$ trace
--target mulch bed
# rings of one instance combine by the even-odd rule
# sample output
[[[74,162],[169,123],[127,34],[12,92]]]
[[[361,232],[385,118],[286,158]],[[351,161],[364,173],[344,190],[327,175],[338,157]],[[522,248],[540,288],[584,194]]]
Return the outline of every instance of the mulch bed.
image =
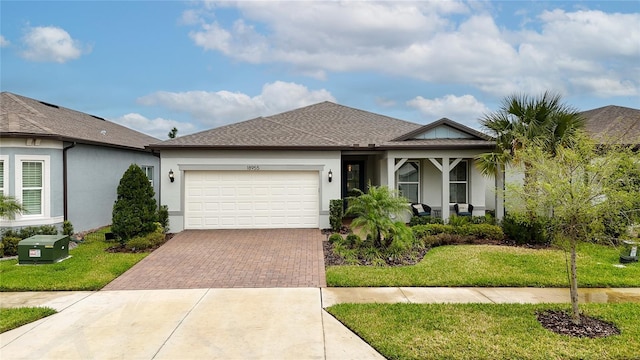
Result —
[[[571,315],[565,311],[555,310],[548,310],[537,313],[537,318],[543,327],[549,330],[559,334],[577,337],[600,338],[620,334],[620,330],[615,325],[608,322],[583,315],[580,315],[581,324],[574,324]]]

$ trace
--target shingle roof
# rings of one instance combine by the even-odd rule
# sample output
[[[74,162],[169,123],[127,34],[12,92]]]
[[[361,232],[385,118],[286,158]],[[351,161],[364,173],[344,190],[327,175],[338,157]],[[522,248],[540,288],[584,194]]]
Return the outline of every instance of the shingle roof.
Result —
[[[98,144],[106,146],[144,150],[146,145],[160,141],[155,138],[98,117],[26,97],[3,91],[0,95],[0,137],[21,137],[32,136],[53,138],[64,141],[74,141],[82,143]]]
[[[363,148],[370,149],[370,143],[377,147],[430,147],[485,146],[494,144],[484,138],[476,140],[459,139],[407,141],[392,141],[402,136],[423,128],[422,125],[333,103],[327,101],[267,117],[262,117],[164,141],[150,146],[154,148],[308,148],[346,149]]]
[[[607,143],[630,144],[640,144],[640,110],[626,107],[616,106],[611,105],[582,112],[581,114],[585,119],[585,129],[598,141]]]

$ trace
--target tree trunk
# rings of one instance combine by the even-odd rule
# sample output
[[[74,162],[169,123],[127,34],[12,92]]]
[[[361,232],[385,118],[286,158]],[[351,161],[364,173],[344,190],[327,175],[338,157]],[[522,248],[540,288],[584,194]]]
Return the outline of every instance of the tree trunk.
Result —
[[[581,324],[578,303],[578,292],[577,269],[577,257],[576,253],[577,241],[576,239],[570,239],[570,250],[571,254],[570,259],[570,295],[572,307],[572,320],[574,324]]]

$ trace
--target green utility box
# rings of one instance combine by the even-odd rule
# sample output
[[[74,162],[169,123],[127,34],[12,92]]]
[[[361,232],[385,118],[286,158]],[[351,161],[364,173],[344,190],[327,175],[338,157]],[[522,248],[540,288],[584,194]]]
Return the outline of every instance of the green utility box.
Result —
[[[18,244],[18,264],[49,264],[59,262],[67,258],[69,255],[68,249],[69,245],[69,236],[65,235],[37,235],[21,240]]]

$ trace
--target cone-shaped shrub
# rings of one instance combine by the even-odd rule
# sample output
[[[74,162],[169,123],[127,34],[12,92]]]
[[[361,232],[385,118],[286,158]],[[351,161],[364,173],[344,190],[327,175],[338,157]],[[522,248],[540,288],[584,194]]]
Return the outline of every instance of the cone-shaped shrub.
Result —
[[[157,215],[157,203],[154,197],[155,193],[147,177],[144,172],[139,166],[132,164],[123,175],[117,189],[117,199],[113,207],[111,232],[123,243],[134,237],[151,233],[156,229]]]

